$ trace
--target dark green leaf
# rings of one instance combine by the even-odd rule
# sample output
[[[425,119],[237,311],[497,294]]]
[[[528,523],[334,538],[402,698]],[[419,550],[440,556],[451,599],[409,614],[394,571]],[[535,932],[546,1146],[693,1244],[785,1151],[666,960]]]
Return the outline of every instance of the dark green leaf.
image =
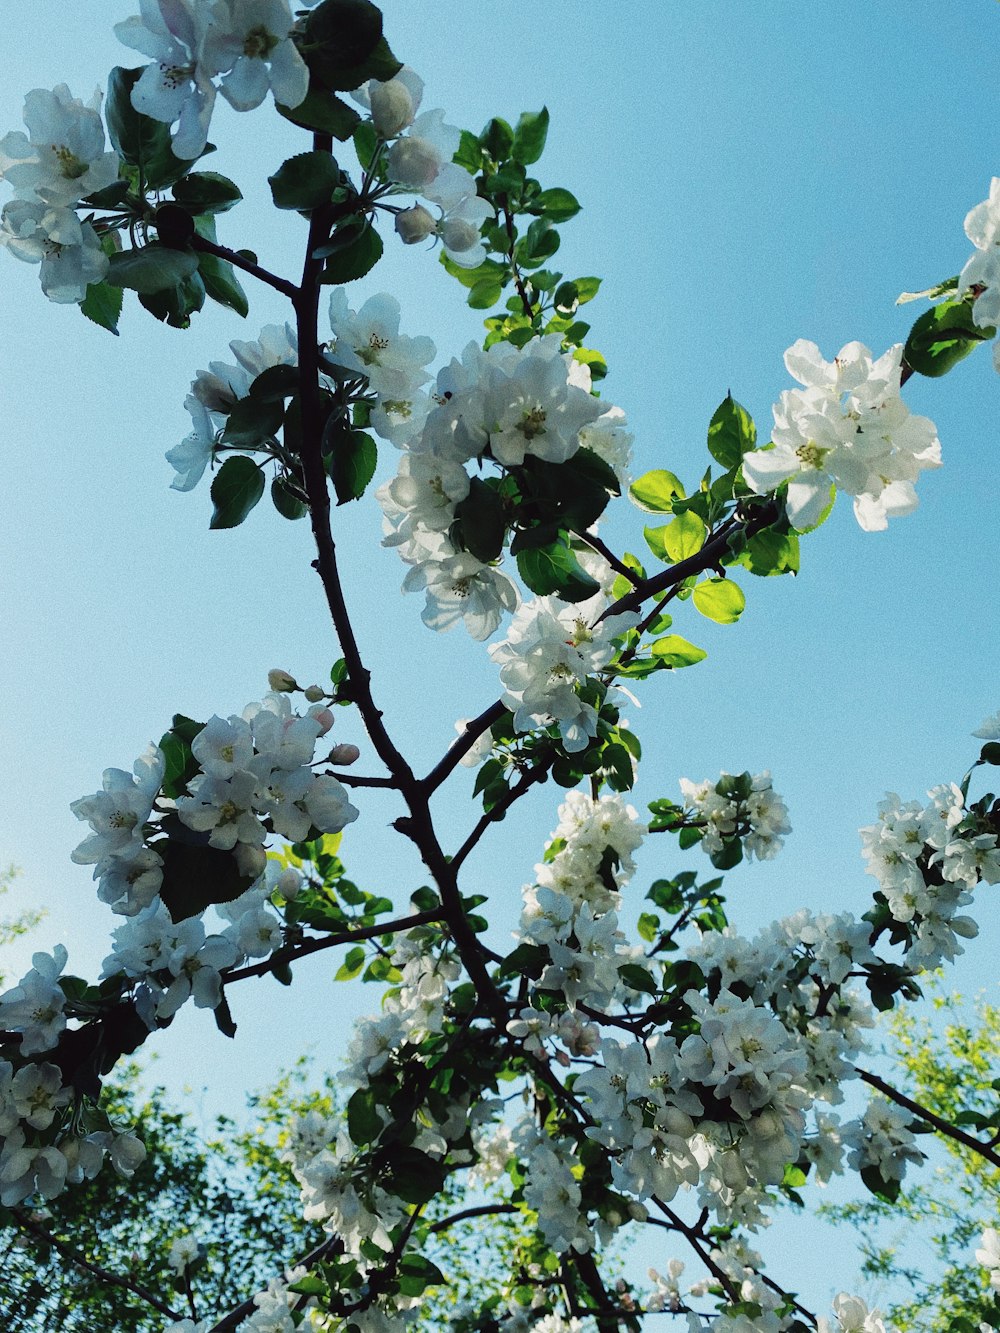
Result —
[[[729,394],[712,416],[708,432],[708,449],[712,456],[727,470],[738,467],[745,452],[754,448],[756,443],[756,427],[750,414]]]
[[[539,113],[522,113],[514,131],[510,154],[515,161],[523,165],[530,165],[539,159],[544,149],[549,125],[549,113],[544,106]]]
[[[497,490],[479,478],[472,477],[468,496],[455,507],[456,533],[463,547],[486,564],[500,557],[506,531],[506,516],[503,502]]]
[[[343,243],[327,256],[321,280],[325,284],[341,284],[364,277],[382,257],[384,243],[376,229],[367,221],[358,226],[340,229],[333,239],[343,236]]]
[[[191,315],[202,309],[206,294],[205,286],[198,270],[172,288],[150,293],[140,293],[138,298],[143,307],[156,318],[175,328],[186,328],[190,326]]]
[[[365,432],[344,429],[341,423],[336,431],[324,436],[324,454],[333,447],[328,456],[328,468],[340,505],[360,498],[373,477],[377,461],[377,447],[374,438]]]
[[[204,840],[200,843],[183,841],[172,835],[184,828],[177,820],[177,827],[170,829],[171,835],[166,842],[158,842],[155,846],[163,861],[163,879],[159,894],[175,923],[199,915],[210,905],[233,901],[250,886],[251,880],[241,875],[234,854],[207,846],[208,834],[192,835]]]
[[[111,256],[107,281],[113,286],[129,288],[146,295],[174,288],[193,275],[198,270],[198,256],[189,251],[175,250],[153,243],[143,247],[122,252]]]
[[[340,185],[340,168],[330,153],[320,149],[299,154],[285,161],[274,174],[268,177],[275,208],[288,210],[309,211],[330,202],[334,190]]]
[[[236,277],[235,270],[229,262],[204,252],[198,252],[199,270],[207,295],[216,302],[244,317],[248,314],[249,306],[245,291]]]
[[[475,282],[470,291],[467,300],[469,306],[474,309],[490,309],[499,303],[502,295],[502,286],[492,275]]]
[[[193,172],[179,180],[172,186],[172,193],[178,204],[183,205],[191,214],[216,213],[227,211],[243,198],[242,193],[233,181],[223,175],[213,172]]]
[[[81,312],[94,323],[118,336],[118,324],[123,304],[123,289],[103,281],[88,286],[85,298],[80,304]]]
[[[427,1287],[444,1283],[444,1275],[436,1265],[421,1255],[409,1253],[402,1256],[397,1269],[400,1289],[403,1295],[410,1297],[420,1296]]]
[[[398,1148],[389,1157],[389,1178],[384,1185],[389,1191],[407,1203],[418,1205],[429,1202],[441,1190],[446,1174],[446,1168],[441,1162],[414,1148]]]
[[[282,116],[302,128],[331,135],[341,141],[349,141],[361,121],[360,113],[332,92],[317,86],[311,86],[306,98],[293,109],[277,103],[276,108]]]
[[[980,762],[990,765],[1000,765],[1000,742],[993,741],[986,744],[982,747],[980,758]]]
[[[233,456],[225,461],[213,480],[211,490],[214,509],[210,523],[212,529],[232,528],[241,524],[263,495],[265,480],[263,470],[249,458],[242,456]]]
[[[297,520],[305,516],[308,512],[308,507],[297,490],[283,477],[275,477],[271,484],[271,497],[275,508],[282,517],[291,520]]]
[[[238,448],[251,448],[274,436],[280,428],[284,415],[284,408],[281,400],[274,401],[248,397],[237,401],[231,410],[222,438],[223,443]]]
[[[373,1142],[382,1130],[382,1119],[376,1108],[375,1093],[371,1087],[361,1087],[356,1090],[349,1099],[347,1106],[348,1132],[353,1143],[360,1147]]]
[[[381,11],[367,0],[325,0],[309,15],[306,26],[304,50],[311,72],[320,83],[331,89],[351,91],[372,78],[385,82],[395,76],[401,67],[382,36],[383,25]]]
[[[562,540],[543,547],[520,551],[517,555],[517,564],[520,575],[530,590],[541,596],[555,594],[565,602],[580,602],[596,594],[600,586],[579,564],[574,554]]]
[[[780,533],[773,528],[767,528],[749,538],[737,561],[755,575],[768,576],[798,572],[800,564],[799,538],[794,532]]]
[[[224,1035],[232,1039],[236,1037],[237,1026],[232,1016],[228,1002],[223,992],[218,1005],[214,1008],[214,1016],[217,1028]]]
[[[947,301],[933,307],[918,318],[912,327],[904,349],[903,358],[916,372],[929,377],[940,377],[971,352],[978,343],[992,339],[997,331],[993,327],[983,328],[975,323],[972,313],[973,297],[960,301]]]
[[[565,189],[557,187],[544,190],[531,201],[530,209],[532,213],[543,213],[551,222],[562,222],[574,217],[580,210],[580,204],[572,193]]]
[[[637,964],[630,963],[619,967],[618,972],[624,983],[631,989],[642,993],[655,994],[658,990],[656,983],[648,970]]]
[[[125,179],[120,179],[86,197],[82,202],[87,208],[102,209],[117,209],[122,206],[129,191],[129,181]]]
[[[257,376],[250,385],[249,394],[250,398],[261,403],[280,403],[294,394],[298,388],[299,374],[296,365],[280,364],[266,369]]]

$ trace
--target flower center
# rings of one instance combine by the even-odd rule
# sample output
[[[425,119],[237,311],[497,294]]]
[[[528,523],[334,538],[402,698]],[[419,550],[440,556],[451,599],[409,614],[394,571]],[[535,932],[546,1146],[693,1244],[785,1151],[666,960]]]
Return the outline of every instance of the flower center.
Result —
[[[167,90],[174,90],[193,79],[195,65],[172,65],[160,64],[160,71],[161,79]]]
[[[61,173],[66,179],[78,179],[87,173],[87,164],[79,159],[69,148],[64,145],[52,144],[52,149],[57,159]]]
[[[822,448],[814,441],[809,441],[796,449],[796,455],[807,468],[820,469],[824,459],[829,450]]]
[[[546,411],[542,408],[536,407],[525,412],[517,428],[522,433],[526,440],[532,440],[545,432]]]
[[[266,59],[274,48],[279,44],[280,39],[275,36],[263,25],[258,25],[247,33],[244,42],[243,49],[244,55],[250,58]]]

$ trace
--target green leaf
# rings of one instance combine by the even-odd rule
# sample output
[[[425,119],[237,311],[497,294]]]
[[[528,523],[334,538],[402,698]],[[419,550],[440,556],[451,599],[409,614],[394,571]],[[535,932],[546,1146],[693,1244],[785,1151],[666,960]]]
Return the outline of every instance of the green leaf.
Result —
[[[256,376],[249,388],[249,397],[261,403],[280,403],[294,395],[298,388],[299,373],[297,365],[279,364],[266,369]]]
[[[281,401],[265,401],[251,396],[237,401],[230,412],[222,438],[222,443],[239,448],[252,448],[275,435],[280,427],[284,416],[284,407]]]
[[[497,490],[479,478],[472,477],[468,496],[456,506],[455,517],[457,534],[463,548],[485,563],[490,563],[500,557],[506,532],[506,515],[502,499]]]
[[[495,117],[487,123],[479,137],[479,143],[494,160],[498,162],[503,161],[509,156],[514,139],[514,130],[503,118]]]
[[[541,217],[535,219],[529,226],[524,237],[517,242],[515,249],[516,258],[523,267],[529,268],[538,267],[554,255],[559,248],[560,242],[559,232],[554,228],[548,218]]]
[[[637,929],[640,937],[648,942],[653,942],[660,932],[660,920],[657,915],[650,913],[641,913],[638,920]]]
[[[271,497],[275,508],[281,516],[289,520],[299,520],[308,513],[308,507],[299,494],[284,477],[274,477],[271,483]]]
[[[192,172],[173,184],[172,193],[175,200],[193,214],[216,213],[227,211],[243,198],[242,193],[233,181],[221,174],[213,172]]]
[[[1000,742],[995,741],[984,744],[981,751],[979,763],[995,766],[1000,765]]]
[[[198,267],[207,295],[221,305],[234,311],[242,317],[247,317],[249,305],[245,291],[236,277],[234,268],[229,262],[204,252],[198,252]]]
[[[327,256],[321,280],[323,284],[340,284],[359,279],[367,274],[381,258],[383,251],[383,241],[375,229],[367,220],[363,223],[339,229],[334,236],[334,242],[342,236],[342,244]]]
[[[947,301],[933,307],[918,318],[912,327],[903,352],[903,358],[916,372],[928,377],[940,377],[971,352],[978,343],[992,339],[997,329],[981,327],[975,323],[972,313],[972,296],[962,301]]]
[[[188,172],[196,159],[180,159],[172,152],[169,125],[141,114],[132,106],[131,91],[146,67],[129,68],[115,67],[109,76],[104,112],[110,140],[119,157],[127,164],[139,169],[141,186],[148,190],[161,189],[177,180]]]
[[[407,1203],[418,1205],[429,1202],[441,1190],[448,1170],[442,1163],[417,1149],[408,1147],[396,1149],[390,1156],[388,1162],[389,1178],[384,1185],[389,1191]]]
[[[656,469],[645,473],[629,486],[629,496],[640,509],[655,513],[671,513],[674,498],[685,498],[685,491],[683,485],[673,472],[663,469]]]
[[[488,276],[476,282],[469,291],[467,302],[472,309],[489,309],[498,304],[502,295],[502,286],[494,277]]]
[[[347,1110],[348,1132],[353,1143],[360,1147],[365,1146],[375,1140],[382,1130],[382,1119],[378,1112],[374,1090],[370,1087],[361,1087],[354,1092],[348,1101]]]
[[[436,1265],[422,1255],[407,1253],[401,1258],[397,1270],[400,1290],[403,1295],[410,1297],[419,1297],[428,1286],[444,1284],[445,1276]]]
[[[263,493],[265,481],[263,470],[249,458],[241,455],[227,458],[214,478],[211,487],[211,497],[214,503],[214,509],[210,522],[211,529],[224,529],[239,526],[259,501]]]
[[[622,981],[631,989],[642,993],[655,994],[659,991],[656,983],[648,970],[637,964],[627,963],[617,969]]]
[[[351,91],[372,78],[384,82],[394,77],[401,67],[383,38],[382,15],[378,8],[367,0],[325,0],[309,14],[306,24],[304,50],[312,73],[318,82],[331,89]]]
[[[697,610],[703,615],[721,624],[731,624],[737,622],[745,607],[745,596],[737,584],[730,579],[712,578],[701,582],[695,586],[692,599]]]
[[[737,558],[737,562],[756,576],[774,576],[786,573],[797,573],[800,566],[800,555],[799,538],[794,532],[780,533],[773,528],[767,528],[751,537]]]
[[[549,113],[544,106],[539,113],[522,113],[514,130],[510,154],[514,161],[523,165],[530,165],[539,159],[544,149],[549,125]]]
[[[342,964],[337,971],[334,978],[335,981],[343,981],[350,980],[360,974],[365,962],[365,951],[362,946],[358,945],[349,949]]]
[[[713,457],[727,470],[738,467],[745,452],[754,448],[756,443],[756,427],[750,414],[729,394],[713,415],[708,429],[708,448]]]
[[[165,761],[165,770],[162,788],[164,795],[171,800],[186,793],[188,783],[201,769],[193,755],[191,744],[196,735],[203,729],[203,724],[179,714],[174,716],[171,729],[160,739],[159,746]]]
[[[707,533],[706,524],[696,513],[689,511],[680,514],[669,523],[659,528],[644,528],[644,535],[651,550],[659,558],[667,563],[676,563],[697,553],[704,544]]]
[[[281,115],[301,128],[329,134],[340,141],[350,140],[361,121],[360,113],[332,92],[315,85],[310,87],[305,99],[294,108],[276,104],[276,108]]]
[[[94,323],[118,336],[118,324],[123,304],[123,289],[104,281],[88,285],[85,298],[80,304],[80,311]]]
[[[207,843],[207,834],[193,834],[177,821],[175,826],[170,826],[165,818],[163,825],[172,835],[164,842],[157,842],[156,849],[163,860],[163,879],[160,889],[160,896],[175,923],[197,916],[211,905],[232,901],[246,891],[252,880],[241,875],[234,854],[211,847]],[[193,838],[204,839],[202,843],[183,841],[173,833],[182,831]]]
[[[228,1002],[223,992],[218,1005],[214,1008],[214,1016],[217,1028],[222,1034],[231,1039],[235,1038],[237,1030],[237,1025],[233,1019]]]
[[[706,658],[707,653],[679,635],[671,634],[655,641],[651,646],[651,653],[671,668],[680,668],[692,665]]]
[[[115,287],[127,287],[145,295],[165,291],[178,286],[198,270],[198,256],[192,252],[167,248],[156,242],[143,247],[122,252],[111,256],[107,282]]]
[[[541,191],[531,202],[529,210],[533,213],[543,213],[551,222],[563,222],[575,216],[580,210],[581,206],[573,194],[567,189],[556,187]]]
[[[582,569],[570,548],[562,540],[548,545],[518,552],[516,557],[519,574],[530,590],[541,596],[554,595],[567,602],[580,602],[596,594],[600,585]]]
[[[344,429],[341,425],[330,437],[333,447],[329,460],[329,470],[340,505],[360,498],[374,475],[377,461],[377,447],[374,438],[365,432]],[[324,435],[324,452],[329,440]]]
[[[317,149],[299,154],[285,161],[274,174],[268,177],[274,205],[278,209],[308,212],[330,202],[334,191],[340,184],[340,168],[334,157],[324,150]]]
[[[139,293],[138,298],[142,306],[156,318],[175,328],[186,328],[190,326],[191,316],[203,308],[207,291],[198,270],[171,288],[149,293]]]

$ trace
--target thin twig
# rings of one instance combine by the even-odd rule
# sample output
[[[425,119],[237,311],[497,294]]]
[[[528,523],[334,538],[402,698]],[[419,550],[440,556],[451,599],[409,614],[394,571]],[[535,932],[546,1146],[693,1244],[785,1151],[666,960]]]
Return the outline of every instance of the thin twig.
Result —
[[[213,255],[265,283],[294,301],[298,290],[294,284],[273,274],[256,263],[247,259],[238,252],[217,244],[195,233],[189,242],[192,249]]]
[[[856,1066],[858,1074],[862,1080],[883,1093],[887,1097],[932,1126],[941,1133],[977,1153],[994,1166],[1000,1168],[1000,1155],[993,1151],[989,1144],[977,1139],[896,1089],[882,1078]]]

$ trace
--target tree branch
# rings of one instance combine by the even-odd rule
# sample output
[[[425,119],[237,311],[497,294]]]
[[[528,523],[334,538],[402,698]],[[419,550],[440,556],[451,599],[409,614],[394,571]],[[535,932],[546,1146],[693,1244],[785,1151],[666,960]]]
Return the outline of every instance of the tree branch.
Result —
[[[85,1258],[70,1245],[30,1219],[21,1209],[15,1208],[10,1210],[19,1228],[36,1239],[49,1245],[65,1258],[102,1282],[128,1292],[138,1297],[165,1317],[178,1322],[184,1316],[174,1311],[149,1290],[133,1280],[118,1275]]]
[[[277,290],[294,302],[298,291],[294,284],[273,274],[252,261],[248,260],[238,252],[213,242],[195,233],[189,243],[193,250],[210,254],[226,262]]]
[[[547,758],[535,765],[510,787],[504,797],[480,818],[470,834],[452,859],[451,864],[456,872],[479,841],[490,824],[501,821],[512,805],[534,785],[545,781],[552,763],[552,758]]]
[[[425,793],[428,797],[441,785],[483,734],[508,711],[501,700],[497,700],[477,717],[468,723],[464,731],[449,748],[442,758],[420,783]]]
[[[467,1208],[438,1221],[430,1225],[428,1229],[430,1233],[438,1233],[448,1229],[452,1226],[466,1220],[483,1216],[494,1215],[508,1215],[518,1213],[520,1208],[513,1204],[495,1204],[474,1206]]]
[[[858,1074],[862,1080],[883,1093],[887,1097],[933,1127],[939,1132],[977,1153],[994,1166],[1000,1168],[1000,1157],[988,1144],[977,1139],[896,1089],[882,1078],[856,1066]]]

